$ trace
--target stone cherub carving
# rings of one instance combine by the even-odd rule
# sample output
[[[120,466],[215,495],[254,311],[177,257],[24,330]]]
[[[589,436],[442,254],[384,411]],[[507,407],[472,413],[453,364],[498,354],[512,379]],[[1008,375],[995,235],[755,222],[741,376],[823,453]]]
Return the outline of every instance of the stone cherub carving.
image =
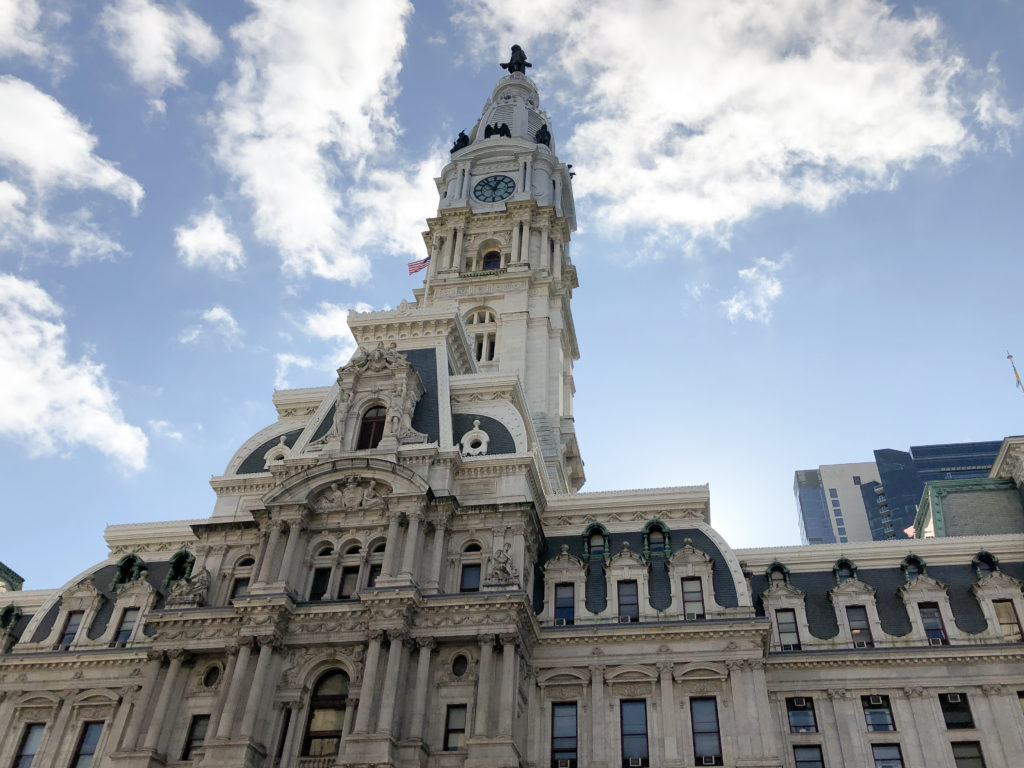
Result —
[[[341,487],[337,482],[333,483],[314,500],[313,505],[318,512],[323,513],[333,511],[353,511],[363,509],[376,509],[385,506],[384,498],[377,492],[374,481],[369,481],[369,486],[363,486],[358,478],[349,476]]]
[[[389,368],[393,368],[401,362],[405,362],[405,357],[398,352],[396,343],[392,342],[386,349],[383,342],[378,342],[377,347],[369,351],[360,346],[347,365],[343,367],[341,371],[352,368],[362,371],[381,371]]]
[[[512,46],[510,61],[506,63],[500,63],[501,69],[506,69],[510,74],[518,72],[524,74],[527,67],[532,67],[532,64],[527,61],[527,56],[521,47],[517,44]]]

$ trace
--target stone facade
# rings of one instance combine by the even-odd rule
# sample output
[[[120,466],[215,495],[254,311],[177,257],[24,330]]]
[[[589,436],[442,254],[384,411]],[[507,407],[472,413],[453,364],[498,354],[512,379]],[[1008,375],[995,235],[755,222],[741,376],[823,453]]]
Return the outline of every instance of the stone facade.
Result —
[[[1024,615],[1024,535],[734,551],[712,527],[707,486],[579,493],[584,477],[572,421],[572,362],[578,355],[569,304],[577,279],[567,250],[574,223],[570,173],[555,155],[552,128],[532,82],[517,71],[499,81],[478,123],[438,178],[439,210],[424,236],[432,262],[424,288],[393,310],[350,316],[359,349],[330,386],[274,393],[278,420],[246,441],[211,483],[218,497],[209,519],[107,527],[110,557],[55,590],[13,593],[0,618],[0,765],[69,766],[91,753],[93,766],[235,768],[605,766],[721,765],[751,768],[830,766],[954,766],[954,755],[982,751],[989,766],[1024,765],[1024,653],[1018,617]],[[1001,465],[1020,487],[1017,449]]]

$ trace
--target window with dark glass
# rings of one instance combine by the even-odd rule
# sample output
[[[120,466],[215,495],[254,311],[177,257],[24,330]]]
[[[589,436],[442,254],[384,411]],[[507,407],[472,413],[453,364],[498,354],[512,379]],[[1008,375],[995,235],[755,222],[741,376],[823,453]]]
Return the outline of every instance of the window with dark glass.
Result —
[[[986,768],[986,766],[979,742],[954,742],[951,746],[956,768]]]
[[[854,577],[854,570],[851,564],[847,561],[841,561],[834,567],[835,576],[837,583],[841,584]]]
[[[344,599],[353,597],[357,591],[358,587],[358,579],[359,569],[356,565],[342,568],[341,577],[339,587],[339,598]]]
[[[555,619],[556,625],[574,625],[574,611],[575,605],[574,588],[574,584],[570,583],[561,583],[555,585]]]
[[[232,587],[230,595],[231,600],[245,596],[248,592],[250,580],[247,576],[242,578],[236,578],[232,583]]]
[[[381,406],[375,406],[367,411],[362,418],[356,448],[359,450],[376,448],[382,438],[386,419],[386,409]]]
[[[447,710],[443,747],[444,751],[455,751],[464,749],[467,713],[467,708],[465,704],[458,705],[448,705]]]
[[[479,591],[481,574],[481,564],[466,564],[462,566],[460,582],[460,592],[475,592]]]
[[[376,563],[369,566],[367,578],[367,587],[371,588],[375,587],[377,579],[378,579],[382,572],[382,564]]]
[[[73,760],[69,768],[91,768],[103,728],[103,722],[89,722],[84,724]]]
[[[930,644],[947,644],[947,638],[939,607],[937,603],[920,603],[918,607],[926,636]]]
[[[889,697],[884,695],[861,696],[867,731],[895,731],[895,725],[891,707]]]
[[[940,705],[947,729],[969,729],[975,727],[967,695],[959,692],[939,694]]]
[[[620,701],[620,719],[622,754],[622,766],[649,766],[649,757],[647,731],[646,700],[642,700]]]
[[[772,586],[786,584],[786,575],[785,570],[781,567],[777,566],[770,569],[770,579]]]
[[[790,732],[795,733],[813,733],[818,731],[815,712],[812,699],[808,697],[793,697],[786,699],[786,703]]]
[[[591,555],[598,555],[604,553],[605,541],[603,533],[598,530],[594,530],[589,536],[589,550]]]
[[[781,646],[781,650],[786,651],[800,650],[801,646],[795,611],[792,609],[778,609],[776,612],[776,620]]]
[[[854,647],[873,647],[873,639],[867,613],[865,606],[847,606],[846,611]]]
[[[35,723],[31,723],[26,726],[13,764],[13,768],[30,768],[39,749],[41,741],[45,728],[45,724]]]
[[[693,739],[695,760],[697,765],[722,765],[722,754],[716,698],[691,698],[690,702]]]
[[[114,642],[115,646],[123,647],[127,644],[131,636],[140,614],[140,608],[128,608],[123,611],[117,633]]]
[[[314,688],[310,701],[310,714],[303,740],[302,756],[333,756],[337,754],[340,746],[349,686],[349,678],[343,671],[337,670],[328,672],[319,679]]]
[[[618,615],[621,620],[626,619],[630,621],[639,621],[639,611],[638,590],[637,581],[617,581],[618,607]]]
[[[651,552],[664,552],[665,546],[665,536],[661,529],[657,528],[652,528],[650,531],[648,536],[649,548]]]
[[[329,585],[331,570],[330,568],[315,568],[313,572],[313,577],[309,597],[309,601],[319,601],[326,595]]]
[[[1012,600],[994,600],[993,605],[1003,639],[1009,642],[1020,642],[1022,639],[1022,630],[1016,610]]]
[[[181,758],[183,760],[191,760],[195,750],[203,745],[205,741],[210,720],[210,714],[199,714],[192,717],[190,723],[185,742]]]
[[[683,610],[685,618],[690,619],[705,619],[705,611],[701,579],[698,577],[688,577],[682,579]]]
[[[898,744],[877,744],[872,746],[872,755],[874,763],[874,768],[904,768],[901,751]]]
[[[553,703],[552,708],[552,732],[551,755],[553,765],[557,768],[570,768],[577,765],[577,707],[576,702],[570,703]]]
[[[455,677],[461,677],[468,671],[468,661],[465,655],[459,654],[452,661],[451,667],[452,673]]]
[[[292,713],[292,708],[288,707],[283,710],[281,725],[279,731],[277,744],[275,752],[277,760],[279,765],[284,753],[285,742],[291,725]]]
[[[905,578],[909,581],[920,575],[924,572],[923,562],[918,557],[907,557],[904,561],[902,566],[905,574]]]
[[[838,493],[837,489],[833,488],[829,488],[829,493],[830,497],[834,499],[838,497]]]
[[[794,758],[796,768],[824,768],[824,764],[821,747],[816,745],[794,746]]]
[[[483,255],[483,270],[493,270],[501,268],[501,254],[497,251],[489,251]]]
[[[84,611],[71,611],[68,614],[59,644],[63,649],[67,649],[73,642],[79,630],[84,615]]]

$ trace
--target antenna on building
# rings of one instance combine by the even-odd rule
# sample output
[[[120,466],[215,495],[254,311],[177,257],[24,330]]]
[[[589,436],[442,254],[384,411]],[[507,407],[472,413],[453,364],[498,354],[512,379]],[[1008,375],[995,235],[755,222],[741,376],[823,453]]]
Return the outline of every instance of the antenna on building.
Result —
[[[1007,350],[1007,358],[1011,363],[1015,377],[1016,381],[1016,386],[1022,390],[1022,394],[1024,394],[1024,385],[1013,361],[1013,356]]]

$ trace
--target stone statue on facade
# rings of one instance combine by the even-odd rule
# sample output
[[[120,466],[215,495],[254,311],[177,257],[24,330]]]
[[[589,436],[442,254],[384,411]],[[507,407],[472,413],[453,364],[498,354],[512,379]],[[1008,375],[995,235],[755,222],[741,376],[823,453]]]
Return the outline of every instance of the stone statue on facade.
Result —
[[[551,135],[546,123],[536,132],[535,137],[536,143],[545,145],[550,147]]]
[[[166,601],[166,608],[174,608],[201,607],[205,605],[208,592],[211,581],[211,576],[208,570],[203,567],[199,572],[178,580],[172,583]]]
[[[505,543],[503,548],[495,551],[490,558],[490,567],[486,581],[487,584],[496,585],[518,584],[519,576],[518,570],[513,563],[510,553],[512,543]]]
[[[460,131],[449,153],[453,153],[462,149],[468,146],[470,142],[469,138],[464,131]]]
[[[500,64],[501,68],[507,70],[510,74],[518,72],[524,74],[527,67],[532,67],[532,64],[527,61],[527,57],[525,53],[519,45],[512,45],[510,62]]]

